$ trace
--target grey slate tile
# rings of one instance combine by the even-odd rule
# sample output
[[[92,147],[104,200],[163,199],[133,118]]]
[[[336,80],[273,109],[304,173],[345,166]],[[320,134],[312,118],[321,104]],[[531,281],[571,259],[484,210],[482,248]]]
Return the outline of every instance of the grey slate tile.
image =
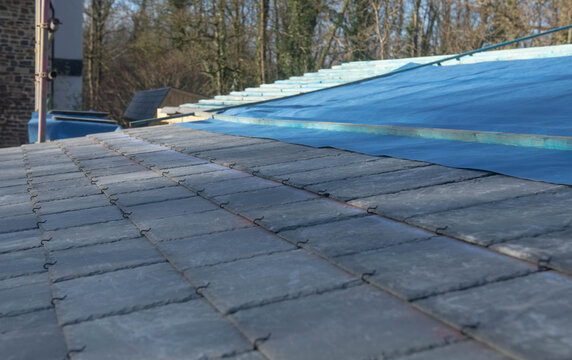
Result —
[[[123,193],[115,195],[116,204],[123,207],[131,207],[137,205],[147,204],[170,200],[187,198],[196,196],[196,194],[189,190],[181,186],[172,186],[163,188],[138,191],[137,192]]]
[[[196,213],[200,213],[219,209],[220,208],[209,201],[196,196],[188,198],[169,200],[147,204],[128,207],[127,210],[131,213],[130,218],[138,224],[143,224],[147,221],[182,215],[188,215]]]
[[[208,197],[212,197],[243,192],[263,189],[280,186],[281,184],[274,181],[267,180],[252,176],[248,176],[235,179],[215,182],[211,184],[204,184],[202,187],[201,195]]]
[[[86,178],[85,174],[83,172],[77,171],[79,172],[73,172],[58,174],[48,175],[44,176],[36,177],[33,178],[33,184],[39,184],[45,182],[50,182],[64,180],[70,180],[75,179],[77,180]]]
[[[15,194],[27,194],[28,192],[28,187],[27,183],[24,181],[20,184],[11,186],[1,187],[0,188],[0,196]]]
[[[20,203],[0,205],[0,218],[15,216],[20,215],[28,215],[33,214],[33,205],[29,198],[28,200]]]
[[[62,189],[59,191],[51,191],[43,192],[33,191],[35,201],[41,203],[41,202],[66,199],[75,198],[79,201],[81,201],[81,197],[92,195],[101,194],[101,190],[95,186],[90,184],[85,186],[73,187]]]
[[[39,214],[44,215],[64,212],[69,211],[79,210],[107,206],[111,205],[110,204],[109,200],[105,195],[101,194],[89,195],[78,200],[77,198],[63,199],[43,202],[37,205]]]
[[[450,168],[435,165],[411,168],[404,170],[352,178],[336,181],[319,183],[305,187],[312,191],[322,193],[327,193],[334,198],[345,201],[374,195],[391,193],[427,186],[472,179],[486,175],[484,172]]]
[[[124,174],[132,172],[137,172],[141,171],[141,166],[135,163],[131,163],[126,165],[121,165],[96,169],[85,170],[90,176],[94,178],[107,176],[111,175],[115,175]]]
[[[141,236],[139,230],[128,220],[119,220],[102,223],[61,229],[54,231],[47,231],[44,238],[52,240],[43,243],[51,251],[60,250],[75,247],[111,242],[123,239],[136,238]]]
[[[244,353],[240,355],[228,357],[230,358],[227,359],[232,360],[265,360],[267,359],[263,356],[257,351],[249,351],[251,352]]]
[[[22,250],[41,246],[41,233],[38,228],[31,230],[27,230],[8,233],[0,234],[0,253]]]
[[[572,333],[571,329],[572,319],[572,279],[549,272],[543,272],[524,277],[467,290],[446,294],[421,301],[417,304],[458,328],[463,328],[468,333],[480,340],[502,349],[517,358],[528,359],[569,359],[572,349]]]
[[[497,244],[490,247],[497,251],[515,257],[542,264],[567,273],[572,275],[572,228],[567,230],[531,237],[520,238],[515,240]]]
[[[468,360],[507,360],[510,359],[476,342],[468,340],[419,352],[402,357],[395,358],[398,360],[455,360],[459,359]]]
[[[146,166],[153,167],[159,169],[165,169],[177,167],[189,166],[208,163],[203,159],[201,159],[177,152],[177,151],[166,149],[163,151],[140,154],[133,156],[134,160]]]
[[[114,358],[140,360],[149,359],[211,359],[238,352],[243,352],[252,347],[230,323],[218,314],[201,298],[184,303],[168,305],[120,316],[114,316],[65,327],[64,330],[72,348],[79,348],[86,346],[84,351],[74,355],[73,359],[84,360],[92,359],[96,360]],[[137,331],[123,331],[127,329],[137,329]]]
[[[5,194],[0,194],[0,204],[5,205],[22,204],[20,203],[30,202],[30,196],[28,193],[24,192],[25,193]]]
[[[572,218],[572,189],[565,188],[553,193],[547,193],[507,200],[460,209],[425,215],[408,219],[407,222],[432,230],[440,229],[442,233],[471,242],[487,246],[500,241],[529,236],[535,236],[545,233],[562,230],[569,225]]]
[[[409,305],[389,295],[366,286],[361,286],[277,303],[238,312],[232,316],[238,325],[243,329],[251,341],[271,334],[270,339],[258,345],[261,351],[270,358],[305,359],[319,360],[354,359],[378,358],[403,353],[411,349],[439,346],[461,338],[458,333],[417,311]]]
[[[28,214],[26,215],[20,215],[0,218],[0,234],[15,232],[20,231],[34,229],[38,228],[37,222],[39,222],[34,214]]]
[[[68,158],[66,163],[54,164],[32,167],[30,170],[30,175],[32,178],[44,176],[49,175],[53,175],[65,173],[75,172],[79,171],[77,166]]]
[[[266,140],[261,142],[251,143],[236,147],[210,150],[205,150],[198,152],[198,157],[214,160],[218,163],[227,166],[233,163],[236,163],[241,165],[254,159],[268,156],[268,154],[278,155],[281,153],[294,153],[304,151],[310,148],[303,146]]]
[[[161,178],[161,175],[158,174],[143,167],[140,167],[140,171],[136,172],[132,172],[115,175],[116,174],[100,177],[94,180],[101,186],[111,186],[112,184],[128,182],[144,180],[144,179]]]
[[[230,209],[236,212],[241,213],[248,210],[267,207],[312,199],[317,199],[317,196],[308,192],[292,188],[288,186],[276,186],[278,187],[267,188],[263,189],[225,195],[214,197],[214,200],[220,204],[225,208]]]
[[[83,169],[90,172],[101,169],[121,167],[128,167],[133,165],[135,163],[133,161],[121,155],[119,155],[110,151],[113,156],[106,157],[94,159],[87,159],[78,161],[79,165]]]
[[[409,301],[441,293],[449,292],[523,275],[537,271],[537,267],[487,250],[447,238],[439,237],[419,242],[403,244],[384,249],[336,258],[336,262],[348,269],[358,274],[371,273],[375,271],[373,275],[368,276],[368,280],[393,293]]]
[[[0,280],[13,277],[37,273],[45,271],[43,267],[46,259],[42,248],[33,248],[31,249],[1,254],[0,255]]]
[[[34,192],[40,192],[63,191],[71,188],[91,186],[92,185],[87,177],[82,177],[84,178],[62,180],[49,182],[33,183],[33,187]]]
[[[303,250],[291,251],[261,256],[207,267],[191,268],[185,271],[185,275],[198,287],[209,284],[201,293],[210,300],[222,313],[231,313],[246,308],[257,306],[268,303],[320,292],[359,283],[359,279],[348,274],[325,261]]]
[[[16,177],[0,175],[0,186],[4,187],[18,185],[25,183],[26,183],[27,179],[25,172],[21,171],[23,172]]]
[[[123,219],[122,213],[114,206],[103,206],[94,208],[70,211],[61,213],[41,215],[41,219],[46,222],[41,225],[45,230],[50,231],[66,228],[99,223],[104,223],[110,221]]]
[[[184,186],[187,186],[196,190],[200,190],[204,189],[206,185],[221,181],[237,179],[245,177],[249,177],[252,176],[244,172],[239,171],[230,169],[226,169],[221,171],[213,171],[183,176],[178,178],[183,182]]]
[[[401,220],[408,217],[470,206],[522,196],[559,188],[557,185],[524,180],[503,176],[490,176],[466,181],[429,187],[392,194],[380,195],[352,200],[350,204],[363,208],[375,208],[373,212]]]
[[[319,225],[298,228],[293,230],[281,232],[281,236],[295,243],[300,243],[322,254],[332,257],[388,247],[407,242],[430,238],[433,234],[404,224],[374,216],[366,216],[357,218],[346,219]]]
[[[167,263],[158,264],[145,266],[59,282],[52,285],[54,296],[63,299],[56,302],[56,310],[62,325],[94,319],[99,317],[128,312],[156,305],[185,301],[197,296],[188,282]]]
[[[154,242],[191,237],[226,231],[240,229],[254,226],[251,222],[247,221],[224,210],[215,210],[189,215],[182,215],[159,219],[154,219],[141,222],[142,230],[151,229],[144,233],[148,238]]]
[[[194,237],[186,239],[167,241],[159,243],[158,247],[177,268],[181,270],[185,270],[193,267],[207,266],[281,251],[293,250],[295,247],[279,238],[273,234],[259,228],[252,227],[243,229],[227,231],[209,235]]]
[[[216,162],[226,164],[232,164],[234,168],[243,170],[252,173],[254,168],[266,165],[285,162],[291,162],[297,160],[320,158],[326,155],[332,151],[331,149],[301,148],[293,151],[285,150],[276,150],[277,153],[268,152],[270,153],[262,152],[258,156],[236,159],[229,162],[225,160],[216,160]]]
[[[291,203],[265,208],[248,210],[241,214],[270,230],[274,232],[278,232],[292,229],[298,227],[311,225],[319,223],[336,221],[344,218],[365,215],[364,211],[332,201],[325,199],[317,199]]]
[[[220,149],[236,148],[258,144],[268,143],[270,140],[251,138],[219,135],[217,136],[211,136],[186,142],[184,144],[176,146],[175,149],[184,153],[191,154],[195,154],[208,151]]]
[[[289,184],[299,187],[304,187],[313,184],[328,182],[349,178],[395,171],[427,165],[426,163],[392,158],[380,158],[373,160],[364,156],[363,160],[359,160],[345,165],[320,168],[315,170],[303,171],[299,172],[295,170],[293,172],[280,175],[279,178],[284,180]]]
[[[115,183],[107,185],[106,186],[104,191],[108,194],[112,195],[131,192],[147,190],[163,188],[167,187],[176,186],[177,183],[166,178],[162,177],[147,178],[149,179],[136,180],[127,182]]]
[[[292,173],[297,173],[314,170],[333,167],[346,166],[352,163],[357,163],[362,164],[366,161],[370,161],[378,159],[377,157],[334,150],[329,154],[321,157],[280,163],[254,167],[252,170],[258,175],[269,177],[277,177],[281,179],[287,177],[287,176],[282,177],[281,175]]]
[[[56,252],[51,255],[52,260],[58,261],[57,263],[49,267],[51,277],[53,282],[56,282],[82,276],[91,275],[148,264],[152,264],[166,261],[164,257],[144,238],[137,238],[123,240],[116,242],[85,247],[69,249]]]
[[[12,317],[4,317],[0,323],[0,333],[3,337],[0,341],[0,353],[5,360],[37,359],[58,360],[64,359],[67,353],[67,349],[63,335],[57,321],[56,315],[54,309],[49,309]]]
[[[18,277],[0,281],[0,316],[12,316],[42,309],[52,308],[50,301],[52,297],[50,289],[49,281],[47,272],[37,274]]]
[[[174,178],[179,179],[185,176],[190,175],[200,174],[215,171],[224,171],[228,170],[228,168],[216,164],[208,163],[206,164],[202,164],[186,166],[179,167],[167,169],[164,173],[170,177]]]

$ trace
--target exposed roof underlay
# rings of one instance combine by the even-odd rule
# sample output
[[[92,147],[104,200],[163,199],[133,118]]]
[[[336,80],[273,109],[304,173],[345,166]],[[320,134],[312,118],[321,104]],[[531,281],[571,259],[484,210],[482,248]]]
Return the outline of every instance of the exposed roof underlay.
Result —
[[[0,352],[10,358],[49,358],[98,359],[216,358],[243,359],[439,359],[568,358],[572,350],[572,266],[571,187],[519,179],[488,172],[450,168],[425,162],[373,156],[329,148],[315,148],[265,139],[220,134],[170,125],[138,129],[0,150],[0,297]]]

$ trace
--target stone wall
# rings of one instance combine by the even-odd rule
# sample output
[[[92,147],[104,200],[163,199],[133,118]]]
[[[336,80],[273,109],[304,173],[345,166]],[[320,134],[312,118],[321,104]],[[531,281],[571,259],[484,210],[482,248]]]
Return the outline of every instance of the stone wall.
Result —
[[[27,142],[27,124],[34,109],[34,64],[35,0],[1,0],[0,5],[0,147],[17,146]]]

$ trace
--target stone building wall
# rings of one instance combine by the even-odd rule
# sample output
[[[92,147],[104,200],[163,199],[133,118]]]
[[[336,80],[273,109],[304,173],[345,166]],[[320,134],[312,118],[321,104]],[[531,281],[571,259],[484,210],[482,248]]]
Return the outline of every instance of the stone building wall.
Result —
[[[34,109],[34,66],[35,0],[1,0],[0,5],[0,147],[17,146],[27,142],[27,124]]]

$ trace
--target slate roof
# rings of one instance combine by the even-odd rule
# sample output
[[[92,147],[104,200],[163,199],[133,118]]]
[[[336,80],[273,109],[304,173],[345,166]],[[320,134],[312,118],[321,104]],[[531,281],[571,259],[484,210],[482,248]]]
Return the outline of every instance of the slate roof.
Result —
[[[568,186],[519,179],[482,171],[449,168],[430,163],[387,157],[378,157],[329,148],[315,148],[265,139],[227,135],[169,125],[129,130],[0,150],[0,352],[6,359],[160,359],[507,359],[569,359],[572,353],[572,224],[572,189]]]

